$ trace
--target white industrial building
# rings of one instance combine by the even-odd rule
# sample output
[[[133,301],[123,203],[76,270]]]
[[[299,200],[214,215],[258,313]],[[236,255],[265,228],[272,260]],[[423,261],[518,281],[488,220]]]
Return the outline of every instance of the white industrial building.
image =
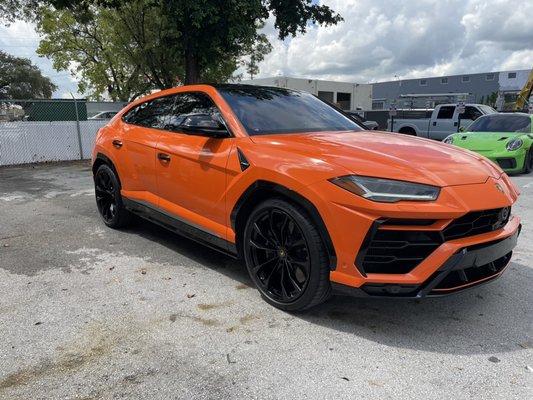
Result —
[[[313,94],[326,101],[334,103],[344,110],[370,110],[372,107],[372,84],[361,84],[346,82],[330,81],[288,77],[273,77],[269,78],[261,78],[250,80],[244,80],[240,83],[265,86],[272,86],[292,89],[306,91]]]

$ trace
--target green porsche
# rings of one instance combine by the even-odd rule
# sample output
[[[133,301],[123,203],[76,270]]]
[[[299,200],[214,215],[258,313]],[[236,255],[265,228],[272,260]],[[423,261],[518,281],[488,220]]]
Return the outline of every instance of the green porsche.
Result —
[[[496,163],[505,171],[510,174],[521,173],[530,173],[533,169],[533,115],[522,113],[496,113],[480,117],[468,126],[464,132],[458,132],[447,137],[443,142],[476,152],[488,158]]]

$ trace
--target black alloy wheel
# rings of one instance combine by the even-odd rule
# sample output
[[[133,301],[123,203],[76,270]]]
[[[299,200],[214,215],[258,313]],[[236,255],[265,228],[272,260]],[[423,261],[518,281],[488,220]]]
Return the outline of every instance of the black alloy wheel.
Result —
[[[267,301],[279,308],[287,310],[301,310],[316,304],[326,299],[329,294],[329,273],[328,258],[318,231],[301,209],[281,200],[271,200],[264,203],[254,210],[249,218],[245,232],[245,241],[244,245],[245,257],[249,273],[260,292]]]
[[[120,194],[120,185],[114,171],[109,166],[104,164],[99,167],[94,177],[96,201],[99,212],[105,224],[110,227],[117,228],[124,226],[129,222],[131,216],[129,212],[124,208]]]

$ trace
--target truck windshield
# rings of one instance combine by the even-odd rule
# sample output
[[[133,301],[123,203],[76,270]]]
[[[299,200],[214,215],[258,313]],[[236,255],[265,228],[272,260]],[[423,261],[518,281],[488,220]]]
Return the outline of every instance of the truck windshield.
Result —
[[[255,135],[328,131],[359,131],[364,130],[358,124],[321,100],[308,93],[280,88],[239,85],[234,86],[229,85],[225,86],[218,86],[217,89],[229,105],[244,127],[249,135]]]
[[[468,131],[475,132],[520,132],[531,133],[531,117],[527,115],[509,114],[490,114],[479,118],[468,127]]]

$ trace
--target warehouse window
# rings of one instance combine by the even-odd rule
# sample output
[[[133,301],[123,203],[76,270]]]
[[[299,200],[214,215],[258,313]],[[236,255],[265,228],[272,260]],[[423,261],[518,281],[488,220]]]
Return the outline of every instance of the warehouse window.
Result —
[[[427,79],[421,79],[419,82],[420,86],[427,86]]]
[[[508,79],[515,79],[517,75],[516,72],[512,72],[508,73]]]
[[[339,92],[337,94],[337,105],[343,110],[350,110],[351,106],[351,93],[347,93]]]
[[[494,79],[494,75],[492,72],[491,74],[487,74],[486,77],[486,81],[493,81]]]
[[[372,104],[372,110],[383,110],[384,108],[384,102],[382,101],[373,101]]]
[[[442,78],[441,79],[441,84],[448,84],[448,78],[446,77]]]
[[[333,103],[334,101],[334,94],[333,92],[323,91],[318,91],[318,96],[320,99],[330,103]]]
[[[462,82],[465,83],[470,82],[470,76],[462,76]]]

